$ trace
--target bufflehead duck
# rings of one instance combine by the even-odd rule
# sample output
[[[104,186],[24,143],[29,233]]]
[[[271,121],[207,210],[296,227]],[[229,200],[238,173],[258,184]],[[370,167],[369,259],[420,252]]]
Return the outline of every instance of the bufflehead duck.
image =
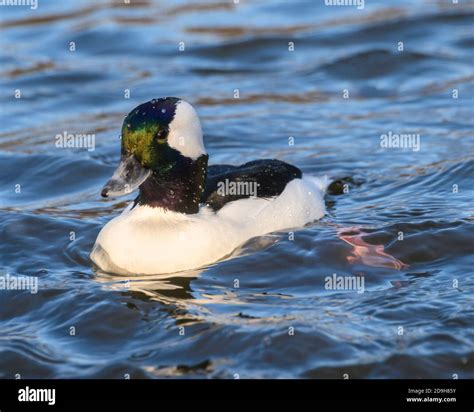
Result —
[[[325,213],[324,198],[328,180],[306,176],[296,167],[278,160],[255,160],[240,166],[226,165],[208,165],[208,156],[204,147],[200,121],[196,112],[190,104],[178,98],[167,97],[152,100],[136,107],[125,118],[122,128],[120,165],[102,190],[102,197],[127,195],[139,188],[139,195],[122,213],[107,223],[101,230],[91,253],[91,259],[101,271],[119,274],[164,274],[200,268],[227,257],[237,248],[251,238],[272,232],[299,227],[322,217]]]

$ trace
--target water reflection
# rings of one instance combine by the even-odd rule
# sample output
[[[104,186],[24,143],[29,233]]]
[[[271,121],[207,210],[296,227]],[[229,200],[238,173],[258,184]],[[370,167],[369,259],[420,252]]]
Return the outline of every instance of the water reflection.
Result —
[[[131,276],[109,274],[96,270],[94,280],[100,283],[104,289],[125,292],[136,298],[147,300],[155,300],[165,304],[171,304],[181,306],[185,306],[185,301],[193,299],[191,282],[199,276],[202,271],[195,271],[181,272],[178,274],[150,276]]]

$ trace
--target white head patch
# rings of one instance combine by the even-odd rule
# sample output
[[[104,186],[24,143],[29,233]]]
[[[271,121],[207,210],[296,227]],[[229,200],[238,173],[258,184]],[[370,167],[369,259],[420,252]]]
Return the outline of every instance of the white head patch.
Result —
[[[175,115],[173,121],[169,124],[168,143],[169,146],[179,151],[182,155],[196,160],[201,155],[206,153],[203,142],[203,136],[199,118],[194,108],[190,104],[183,100],[179,100],[176,105]]]

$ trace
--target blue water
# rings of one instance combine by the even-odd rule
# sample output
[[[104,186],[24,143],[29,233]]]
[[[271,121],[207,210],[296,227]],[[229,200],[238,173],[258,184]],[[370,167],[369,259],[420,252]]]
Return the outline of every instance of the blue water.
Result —
[[[474,172],[473,105],[473,3],[465,1],[366,1],[365,8],[325,6],[323,1],[191,2],[66,2],[39,0],[38,9],[2,6],[0,12],[0,108],[0,275],[38,277],[38,291],[0,290],[0,378],[150,377],[431,378],[474,378],[473,176]],[[100,199],[100,189],[113,172],[119,157],[119,136],[122,119],[136,105],[159,96],[178,96],[194,104],[201,116],[210,163],[242,163],[256,158],[273,157],[293,163],[305,172],[341,182],[326,196],[327,217],[293,233],[278,233],[251,240],[231,259],[196,272],[179,273],[165,280],[155,276],[126,278],[94,271],[88,256],[99,230],[132,199]],[[57,133],[95,134],[95,149],[55,147]],[[418,133],[420,148],[381,148],[381,134]],[[325,289],[327,276],[362,276],[365,291]]]

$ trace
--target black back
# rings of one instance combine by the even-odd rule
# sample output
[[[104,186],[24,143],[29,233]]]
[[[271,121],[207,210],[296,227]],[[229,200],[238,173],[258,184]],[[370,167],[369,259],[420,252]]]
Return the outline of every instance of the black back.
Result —
[[[226,165],[212,165],[208,167],[206,185],[201,202],[208,205],[215,210],[222,208],[226,203],[237,200],[250,197],[248,194],[230,194],[222,195],[218,190],[219,182],[255,182],[257,185],[257,198],[269,198],[280,195],[288,183],[294,179],[302,177],[302,172],[296,167],[282,161],[271,159],[262,159],[249,162],[240,166]]]

